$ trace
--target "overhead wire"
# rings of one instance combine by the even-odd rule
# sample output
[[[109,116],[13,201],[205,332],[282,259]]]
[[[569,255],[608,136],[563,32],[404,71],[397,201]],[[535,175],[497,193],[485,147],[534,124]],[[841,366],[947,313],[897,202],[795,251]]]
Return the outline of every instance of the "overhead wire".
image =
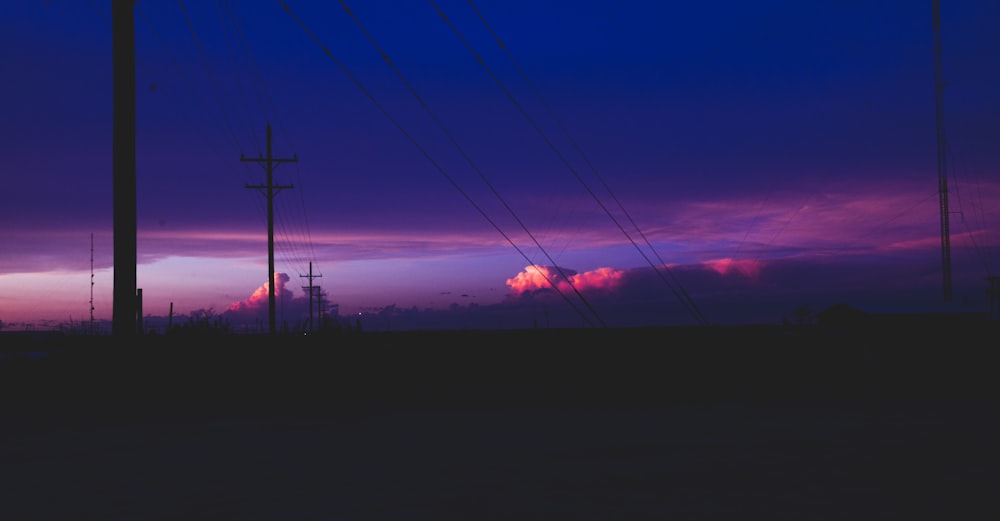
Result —
[[[229,146],[237,152],[242,152],[240,142],[219,92],[222,87],[216,71],[197,31],[194,27],[194,21],[181,2],[179,2],[183,15],[197,47],[202,64],[210,80],[210,84],[222,117],[222,126],[228,131],[221,134],[229,136]],[[311,257],[302,254],[298,245],[304,242],[312,252],[311,234],[305,233],[306,239],[302,240],[295,230],[294,221],[287,219],[282,209],[284,205],[278,203],[275,214],[278,225],[278,232],[285,240],[275,241],[277,252],[284,262],[299,269],[302,274],[306,272],[304,259],[315,258],[314,253]],[[227,3],[233,24],[234,30],[230,31],[226,29],[226,13],[220,9],[219,13],[230,54],[230,60],[238,79],[240,74],[240,62],[236,57],[236,50],[231,43],[231,38],[239,36],[242,48],[249,52],[245,38],[235,24],[235,15]],[[137,12],[150,28],[150,32],[163,48],[178,71],[178,76],[187,83],[192,83],[178,63],[176,58],[147,15],[137,5]],[[185,110],[179,108],[177,112],[195,131],[200,130],[200,126],[193,123]],[[258,197],[252,197],[259,212],[263,213],[266,209],[262,200]],[[248,97],[247,90],[241,81],[239,88],[241,101]],[[233,158],[223,158],[219,150],[213,146],[212,152],[224,162],[231,162]],[[252,136],[251,140],[260,148],[260,142],[252,129],[245,129]],[[268,111],[258,94],[257,99],[263,114],[267,115]],[[248,119],[253,119],[252,113],[244,102],[243,109]],[[177,106],[167,91],[160,89],[167,99]],[[195,98],[204,103],[197,90],[192,88]],[[243,162],[243,168],[248,171],[253,167]],[[307,214],[301,206],[298,213],[303,216]],[[205,110],[203,114],[212,115],[216,112]],[[261,89],[262,82],[258,81],[256,91]],[[211,146],[213,140],[201,140]],[[219,124],[219,117],[214,117],[215,122]],[[253,174],[248,173],[249,178],[254,178]]]
[[[680,283],[627,210],[612,190],[589,157],[583,150],[535,84],[528,76],[526,72],[515,57],[477,7],[473,0],[468,0],[468,4],[512,64],[522,77],[567,139],[605,189],[617,206],[627,218],[649,249],[658,259],[659,267],[651,263],[652,268],[688,309],[703,325],[709,322],[690,296]],[[659,266],[671,277],[673,284],[664,278]],[[673,285],[676,285],[676,292]]]
[[[350,71],[297,15],[283,0],[278,0],[284,9],[323,52],[329,58],[336,64],[347,77],[403,135],[445,179],[524,259],[533,266],[534,262],[488,214],[445,170],[430,154],[388,111],[360,81]],[[587,323],[592,323],[590,318],[579,310],[573,301],[559,289],[558,285],[554,283],[546,273],[539,273],[552,287]]]
[[[908,207],[889,218],[885,220],[878,226],[869,229],[864,233],[857,236],[850,242],[836,249],[829,249],[826,251],[845,251],[850,249],[855,244],[865,239],[882,230],[890,224],[904,216],[911,213],[915,208],[928,202],[933,199],[938,197],[937,190],[929,193],[921,199],[916,201]]]
[[[178,4],[189,29],[201,61],[202,66],[205,70],[207,76],[217,103],[222,113],[223,120],[234,142],[241,149],[243,148],[230,120],[230,116],[220,95],[221,87],[218,85],[219,81],[210,58],[195,28],[192,20],[187,11],[182,0],[178,0]]]
[[[140,6],[136,5],[136,13],[146,24],[152,37],[160,45],[175,68],[177,76],[185,83],[192,87],[191,91],[197,101],[204,106],[204,102],[190,78],[185,74],[176,57],[150,18]],[[201,113],[208,116],[219,126],[224,128],[223,132],[217,133],[228,137],[227,144],[237,153],[242,150],[239,141],[228,118],[223,118],[222,125],[214,112],[202,109]],[[173,97],[168,89],[161,88],[157,91],[174,107],[176,113],[191,129],[196,134],[201,132],[202,126],[195,124],[185,108]],[[193,24],[182,4],[180,4],[189,28],[201,54],[201,59],[205,59],[205,51],[194,29]],[[208,146],[211,152],[222,162],[231,162],[232,158],[225,157],[211,139],[201,139],[200,141]],[[150,68],[146,66],[144,57],[136,56],[136,65],[145,75],[155,82],[157,76]],[[99,16],[108,29],[112,28],[108,18],[91,0],[90,5]],[[253,198],[257,205],[259,210],[263,210],[262,204],[257,198]],[[225,109],[221,105],[221,100],[216,96],[216,103],[220,105],[220,109],[225,113]],[[244,164],[244,171],[249,171],[250,165]],[[211,68],[207,67],[208,75],[212,77]],[[212,81],[212,87],[216,89],[216,84]]]
[[[194,87],[191,79],[185,74],[176,57],[151,20],[141,7],[137,5],[136,12],[145,22],[149,29],[151,34],[167,55],[181,81]],[[175,100],[168,89],[161,88],[156,91],[163,95],[174,108],[176,112],[193,131],[200,134],[202,127],[194,123],[182,105]],[[221,151],[214,145],[214,141],[210,139],[201,139],[200,142],[208,144],[215,156],[223,162],[230,162],[231,158],[224,157]],[[149,78],[156,80],[156,75],[144,65],[144,61],[137,57],[137,65]],[[190,89],[199,104],[205,108],[205,103],[196,88]],[[218,119],[214,117],[209,110],[204,109],[201,114],[208,114],[213,121],[222,128]],[[228,143],[236,153],[240,152],[239,144],[234,140]],[[244,170],[249,171],[249,165],[244,165]],[[227,135],[224,128],[219,134]],[[232,132],[227,136],[232,137]]]
[[[774,233],[764,246],[764,250],[771,247],[778,237],[784,233],[790,225],[792,221],[796,218],[809,203],[813,196],[813,194],[809,193],[799,206],[795,209]],[[758,255],[752,260],[756,261],[759,260],[762,252],[758,252]]]
[[[280,133],[281,138],[287,142],[292,150],[296,148],[291,139],[292,134],[285,127],[271,96],[251,50],[239,18],[230,0],[222,0],[222,4],[231,21],[234,33],[239,39],[239,45],[242,50],[241,56],[245,57],[247,70],[251,80],[257,87],[253,91],[261,108],[262,113],[266,115],[268,121],[274,121]],[[316,254],[309,224],[308,212],[306,212],[305,189],[297,190],[299,204],[296,208],[303,224],[305,240],[303,241],[308,248],[308,254],[296,253],[296,256],[316,260]],[[298,186],[304,187],[300,163],[296,162],[294,166]],[[305,271],[304,266],[299,266],[300,271]]]
[[[587,299],[579,290],[572,280],[551,256],[510,205],[501,195],[478,166],[448,130],[435,112],[428,105],[389,57],[385,51],[378,45],[374,38],[347,5],[345,1],[340,0],[340,4],[380,55],[406,87],[409,91],[463,158],[532,241],[539,250],[547,259],[560,276],[570,287],[577,297],[599,322],[603,324],[603,320]]]
[[[970,226],[965,214],[966,214],[963,202],[962,193],[960,189],[958,180],[955,174],[955,156],[951,149],[950,144],[946,144],[949,150],[948,156],[953,168],[949,169],[951,179],[951,183],[954,187],[955,198],[958,205],[958,214],[962,224],[966,231],[974,253],[977,259],[981,264],[983,269],[987,276],[991,276],[995,273],[986,253],[984,248],[976,238],[976,230],[980,230],[985,231],[987,228],[985,224],[986,220],[981,206],[973,204],[971,210],[973,217],[973,227]],[[978,184],[977,178],[976,187],[981,202],[981,188]]]
[[[667,280],[657,266],[601,200],[560,151],[526,110],[447,16],[433,0],[428,0],[436,12],[465,46],[503,92],[561,161],[624,235],[668,287],[674,295],[696,320],[704,324],[709,323],[684,289],[678,290],[673,283]],[[576,142],[534,85],[527,76],[498,36],[472,2],[470,1],[471,6],[497,42],[531,86],[560,128],[581,155],[608,192],[642,237],[645,238],[634,221],[594,167],[592,163]],[[659,258],[661,266],[669,272],[664,261]],[[652,247],[647,238],[646,243],[652,251]]]
[[[285,205],[279,203],[274,205],[275,230],[277,234],[285,238],[285,240],[275,241],[275,249],[284,263],[301,273],[305,273],[309,256],[302,253],[301,243],[312,244],[308,234],[304,234],[298,230],[292,215],[286,215],[283,209]],[[232,56],[234,47],[240,50],[240,60],[232,59],[234,65],[248,69],[247,75],[252,80],[254,72],[260,72],[247,64],[252,63],[250,57],[250,48],[239,24],[238,18],[231,4],[225,0],[217,0],[223,31],[227,38],[228,47]],[[264,101],[260,92],[265,89],[263,81],[259,77],[251,83],[257,88],[253,89],[259,110],[269,122],[273,118],[277,119],[276,112],[272,114]],[[235,77],[240,86],[240,92],[245,105],[247,94],[242,87],[240,71],[235,71]],[[293,205],[298,211],[298,216],[305,220],[304,199],[300,198],[301,205]],[[235,45],[228,41],[228,37],[237,40]],[[277,168],[279,163],[273,165],[272,175]],[[299,182],[299,194],[303,185]],[[253,124],[254,128],[259,129],[259,125]],[[306,239],[300,239],[301,235],[305,235]],[[258,133],[251,131],[255,137]],[[247,108],[248,116],[251,112]]]
[[[255,121],[252,113],[247,105],[247,94],[244,88],[241,78],[241,68],[234,53],[233,45],[231,41],[230,30],[226,22],[226,15],[224,14],[220,0],[215,1],[220,24],[228,53],[229,60],[232,66],[234,79],[239,95],[240,106],[248,123],[248,129],[260,128]],[[261,149],[259,140],[255,132],[251,132],[251,137],[256,148]]]
[[[253,113],[246,104],[252,93],[261,115],[269,122],[275,120],[283,138],[290,143],[289,135],[275,109],[255,61],[235,8],[230,0],[216,0],[217,9],[234,71],[234,78],[238,85],[243,108],[249,120],[254,120]],[[275,233],[283,239],[275,241],[276,254],[282,262],[300,273],[307,273],[306,265],[316,259],[309,227],[300,168],[297,161],[295,167],[299,197],[290,199],[300,204],[286,204],[288,197],[274,198]],[[262,148],[258,136],[260,125],[253,123],[254,130],[249,131],[258,149]],[[274,164],[272,174],[277,168],[278,164]]]
[[[151,35],[164,51],[173,66],[178,77],[185,83],[191,86],[191,92],[196,100],[203,108],[201,113],[207,115],[223,131],[217,133],[229,137],[228,145],[238,154],[241,150],[238,142],[230,126],[228,133],[225,128],[228,122],[220,122],[218,117],[211,111],[207,109],[204,99],[199,95],[199,90],[194,87],[194,83],[183,70],[176,56],[158,30],[156,26],[140,5],[136,5],[136,14],[146,23]],[[175,111],[196,135],[202,131],[202,126],[194,123],[188,112],[172,95],[169,89],[160,88],[156,91],[165,97],[168,103],[174,107]],[[207,144],[216,158],[225,163],[231,162],[232,158],[224,156],[212,139],[200,139],[200,142]],[[142,57],[137,57],[136,62],[138,68],[155,83],[157,76],[146,64]],[[91,2],[92,7],[99,15],[110,30],[110,23],[101,11]],[[243,168],[249,177],[250,165],[243,164]],[[258,208],[263,212],[263,206],[258,202]]]
[[[191,33],[213,92],[220,107],[225,122],[238,146],[242,147],[232,128],[232,124],[221,94],[223,90],[222,83],[207,51],[182,0],[178,0],[182,13]],[[288,247],[285,241],[275,241],[275,246],[279,253],[286,262],[295,263],[291,260],[294,256],[287,253]],[[238,69],[235,59],[232,55],[232,46],[228,38],[229,34],[225,27],[225,19],[220,8],[219,11],[220,16],[219,20],[223,28],[223,35],[227,37],[226,42],[234,68]],[[252,136],[251,140],[255,143],[257,150],[261,149],[260,141],[256,137],[256,131],[245,120],[241,120],[245,131]],[[243,106],[246,111],[245,100],[246,96],[239,81],[239,70],[235,72],[241,96],[238,97],[244,101]],[[269,285],[274,281],[267,281]]]

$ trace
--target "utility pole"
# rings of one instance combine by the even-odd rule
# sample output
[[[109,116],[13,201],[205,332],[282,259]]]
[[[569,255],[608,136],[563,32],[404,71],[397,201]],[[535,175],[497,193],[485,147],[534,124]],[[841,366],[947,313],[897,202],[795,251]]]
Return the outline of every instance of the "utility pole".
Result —
[[[936,129],[939,197],[942,268],[944,302],[952,302],[952,278],[950,245],[949,204],[946,155],[947,145],[944,128],[943,88],[948,84],[943,80],[941,25],[940,16],[940,0],[932,0],[933,59],[934,71]]]
[[[303,286],[302,288],[307,290],[309,295],[309,333],[313,332],[313,298],[320,286],[313,286],[313,278],[321,278],[323,275],[313,275],[312,262],[309,262],[309,275],[301,275],[299,277],[308,278],[309,282],[309,286]]]
[[[143,316],[142,307],[143,301],[142,292],[142,288],[138,288],[136,294],[135,298],[136,304],[135,304],[137,312],[136,314],[135,325],[137,335],[141,336],[144,332]]]
[[[989,282],[989,288],[986,290],[989,297],[989,308],[988,321],[1000,321],[1000,277],[994,276],[990,276],[985,279]]]
[[[318,304],[317,316],[319,320],[321,330],[325,328],[325,304],[321,287],[317,287],[317,306]]]
[[[274,197],[280,190],[294,188],[293,185],[273,185],[273,171],[279,163],[297,162],[297,156],[290,159],[286,158],[272,158],[272,150],[271,127],[269,122],[266,127],[266,157],[260,156],[256,158],[246,158],[241,154],[240,160],[246,162],[256,162],[262,165],[266,173],[266,185],[246,185],[246,189],[260,189],[265,195],[267,203],[268,251],[268,255],[269,319],[269,334],[276,334],[275,288],[274,273],[274,220],[273,201]]]
[[[113,305],[112,335],[116,337],[131,338],[137,335],[136,282],[137,247],[136,158],[135,152],[136,86],[135,61],[134,0],[112,0],[113,108],[113,227],[114,234]]]

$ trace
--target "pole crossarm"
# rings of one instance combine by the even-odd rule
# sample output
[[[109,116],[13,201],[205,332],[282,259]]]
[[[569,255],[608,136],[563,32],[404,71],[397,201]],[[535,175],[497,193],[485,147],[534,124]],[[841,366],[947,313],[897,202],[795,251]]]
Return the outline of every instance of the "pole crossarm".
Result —
[[[294,185],[254,185],[246,184],[245,188],[251,189],[268,190],[272,190],[276,194],[283,189],[290,189],[294,188]]]
[[[313,274],[313,270],[312,261],[309,264],[309,271],[308,275],[300,275],[301,278],[308,278],[309,282],[309,286],[302,286],[302,288],[308,292],[309,298],[309,325],[308,323],[309,332],[312,332],[314,328],[313,319],[313,299],[318,296],[318,294],[320,287],[313,284],[313,280],[317,278],[321,278],[322,274]]]
[[[272,153],[272,133],[270,123],[266,128],[266,157],[262,154],[255,158],[248,158],[241,153],[240,162],[256,162],[264,168],[266,173],[266,184],[260,185],[245,185],[249,189],[257,189],[263,192],[267,200],[268,264],[268,295],[269,333],[273,335],[276,331],[275,299],[274,258],[274,216],[273,201],[274,197],[280,190],[294,188],[292,185],[275,185],[273,181],[273,172],[278,164],[297,162],[297,154],[290,158],[273,158]]]

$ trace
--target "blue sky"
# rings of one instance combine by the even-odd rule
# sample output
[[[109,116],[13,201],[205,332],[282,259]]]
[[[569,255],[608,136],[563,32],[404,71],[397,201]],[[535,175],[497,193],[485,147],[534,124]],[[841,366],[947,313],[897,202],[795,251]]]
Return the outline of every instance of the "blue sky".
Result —
[[[997,274],[1000,112],[998,71],[1000,4],[982,1],[943,2],[941,9],[955,300],[942,302],[930,3],[904,2],[475,2],[148,2],[136,1],[138,281],[146,314],[244,309],[238,321],[263,316],[252,295],[267,281],[265,201],[260,193],[245,186],[263,183],[263,169],[239,158],[263,153],[265,128],[272,126],[274,156],[298,158],[275,169],[275,182],[295,185],[276,196],[276,271],[285,274],[283,318],[299,317],[310,262],[328,302],[344,316],[410,311],[396,323],[427,327],[520,327],[563,314],[574,324],[659,325],[698,322],[684,304],[694,302],[712,323],[776,322],[803,304],[817,310],[840,301],[871,310],[986,310],[984,277]],[[113,257],[111,170],[112,116],[110,2],[35,1],[9,5],[3,23],[4,97],[5,202],[1,210],[0,321],[11,327],[89,319],[93,252],[95,316],[110,319]]]

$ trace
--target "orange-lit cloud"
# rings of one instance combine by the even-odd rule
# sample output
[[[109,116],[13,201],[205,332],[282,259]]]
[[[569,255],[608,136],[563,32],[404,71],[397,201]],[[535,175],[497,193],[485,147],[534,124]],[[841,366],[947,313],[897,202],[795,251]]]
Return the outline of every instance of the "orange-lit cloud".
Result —
[[[515,295],[551,288],[553,284],[559,291],[571,291],[575,288],[580,291],[596,291],[611,292],[620,287],[625,271],[604,267],[588,272],[580,273],[570,270],[555,268],[547,266],[532,265],[527,267],[514,277],[506,280],[507,285]]]
[[[703,264],[723,276],[732,273],[736,273],[755,280],[759,277],[763,265],[763,261],[749,259],[737,260],[728,258],[705,261]]]
[[[269,285],[266,282],[253,292],[250,297],[242,301],[235,302],[228,307],[226,311],[236,312],[267,309],[269,296]],[[289,275],[285,273],[274,273],[275,285],[275,292],[276,298],[287,294],[286,284],[290,279]]]

